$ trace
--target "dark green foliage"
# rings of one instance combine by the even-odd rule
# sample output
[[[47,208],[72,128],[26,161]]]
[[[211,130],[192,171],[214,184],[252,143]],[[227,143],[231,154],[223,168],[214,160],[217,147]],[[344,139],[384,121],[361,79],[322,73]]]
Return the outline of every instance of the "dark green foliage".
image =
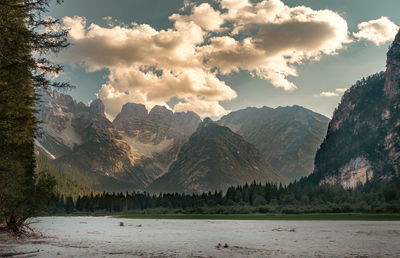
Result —
[[[86,186],[93,190],[102,192],[103,191],[111,192],[118,191],[130,191],[138,189],[137,184],[124,181],[116,179],[112,177],[102,175],[88,170],[83,167],[78,167],[77,164],[69,164],[62,159],[54,161],[54,165],[57,169],[59,171],[65,175],[66,174],[81,184]]]
[[[176,193],[152,195],[148,193],[104,193],[95,195],[81,196],[73,205],[72,198],[67,198],[65,203],[63,199],[60,204],[64,206],[63,213],[80,212],[105,212],[109,213],[130,211],[134,213],[169,214],[173,213],[186,214],[237,214],[260,213],[280,213],[289,214],[312,213],[351,213],[355,212],[370,213],[400,213],[400,179],[396,178],[390,181],[371,182],[362,187],[354,189],[345,189],[340,186],[321,185],[317,186],[302,180],[300,182],[283,186],[271,183],[263,184],[254,183],[228,188],[225,194],[219,191],[197,194]],[[52,207],[61,205],[53,202]]]
[[[47,173],[53,177],[57,183],[55,188],[55,192],[59,195],[64,196],[71,196],[75,200],[80,196],[89,195],[95,191],[78,181],[70,174],[71,170],[61,170],[52,164],[50,160],[45,156],[43,154],[39,153],[36,158],[37,166],[37,172],[43,172]]]
[[[62,30],[43,32],[45,28],[50,29],[59,23],[55,19],[42,19],[41,15],[50,2],[49,0],[1,0],[0,5],[0,149],[0,210],[3,215],[9,231],[18,233],[27,218],[36,214],[45,203],[54,186],[54,180],[46,174],[35,174],[34,137],[36,126],[38,122],[34,115],[36,111],[34,107],[37,98],[36,89],[47,89],[51,86],[60,87],[65,87],[69,84],[59,83],[52,83],[44,76],[49,73],[57,74],[62,70],[61,66],[52,63],[40,55],[52,52],[57,52],[67,45],[66,40],[67,32]],[[33,57],[34,52],[38,57]]]

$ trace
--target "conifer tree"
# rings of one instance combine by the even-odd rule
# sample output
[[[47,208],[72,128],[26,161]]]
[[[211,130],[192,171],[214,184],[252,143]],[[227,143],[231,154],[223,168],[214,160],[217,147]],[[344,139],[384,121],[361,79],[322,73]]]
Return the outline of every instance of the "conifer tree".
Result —
[[[44,204],[54,188],[54,180],[47,174],[35,174],[34,138],[38,121],[35,117],[35,104],[38,100],[38,91],[44,92],[52,87],[61,88],[69,87],[68,83],[51,82],[48,76],[50,74],[59,74],[62,70],[62,66],[52,63],[46,56],[52,53],[56,53],[68,45],[67,40],[67,31],[60,28],[58,20],[51,18],[42,18],[52,0],[0,0],[0,7],[0,211],[6,223],[8,230],[15,233],[21,232],[26,219],[36,214]]]

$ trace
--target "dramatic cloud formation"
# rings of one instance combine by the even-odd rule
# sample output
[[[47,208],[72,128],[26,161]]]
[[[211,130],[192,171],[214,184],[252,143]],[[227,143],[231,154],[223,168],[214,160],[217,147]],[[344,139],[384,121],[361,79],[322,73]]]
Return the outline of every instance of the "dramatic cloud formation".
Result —
[[[297,76],[296,66],[306,61],[316,61],[323,55],[334,55],[350,41],[346,21],[335,12],[328,10],[316,11],[303,6],[288,7],[280,0],[267,0],[254,4],[247,0],[218,0],[221,9],[216,10],[210,4],[204,3],[199,5],[186,1],[183,10],[185,14],[174,14],[169,17],[175,24],[167,30],[157,30],[146,24],[116,25],[110,24],[106,28],[95,24],[88,24],[84,17],[64,17],[64,26],[70,29],[70,41],[72,45],[60,59],[71,63],[83,65],[89,72],[105,69],[109,71],[108,82],[100,89],[98,96],[106,104],[106,112],[113,117],[119,112],[122,105],[127,102],[144,103],[149,108],[155,105],[165,105],[174,97],[180,101],[172,108],[177,111],[193,110],[203,116],[220,116],[227,112],[219,102],[235,99],[238,95],[218,76],[246,70],[252,75],[270,81],[274,86],[290,91],[297,87],[287,77]]]
[[[334,91],[329,92],[329,91],[322,92],[318,94],[313,95],[316,97],[337,97],[344,93],[348,89],[344,88],[339,88]]]
[[[361,23],[358,26],[359,32],[353,33],[354,37],[360,40],[367,40],[372,42],[378,46],[383,44],[389,41],[393,41],[399,29],[397,25],[388,19],[388,17],[381,17],[380,19],[374,20],[369,21]]]

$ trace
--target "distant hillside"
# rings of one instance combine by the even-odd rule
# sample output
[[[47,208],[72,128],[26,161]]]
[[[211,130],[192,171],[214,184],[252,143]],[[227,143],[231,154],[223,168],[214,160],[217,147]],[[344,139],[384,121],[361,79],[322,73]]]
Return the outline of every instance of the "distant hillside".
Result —
[[[90,196],[91,192],[95,193],[97,192],[75,179],[72,175],[68,174],[68,171],[64,171],[56,167],[51,163],[50,159],[43,154],[38,152],[36,157],[37,165],[37,172],[44,172],[48,173],[54,177],[57,183],[56,188],[56,192],[61,195],[66,196],[70,196],[75,199],[79,196]]]
[[[313,171],[315,154],[325,135],[329,122],[329,118],[302,107],[298,106],[280,107],[273,109],[268,107],[256,108],[248,108],[230,113],[219,120],[218,124],[229,127],[233,131],[242,136],[247,141],[255,145],[261,152],[270,164],[284,176],[292,180],[308,175]]]
[[[387,55],[387,72],[379,73],[359,81],[345,93],[339,106],[335,111],[325,139],[316,155],[314,172],[309,178],[315,182],[319,183],[340,184],[347,188],[352,188],[371,180],[388,179],[400,176],[400,34],[399,32]]]
[[[265,159],[255,146],[247,142],[240,136],[231,131],[229,128],[218,125],[207,118],[199,126],[197,130],[183,146],[180,151],[177,159],[170,167],[168,173],[158,179],[149,186],[148,190],[152,192],[204,192],[222,189],[226,189],[230,186],[254,181],[261,182],[287,182],[287,179],[283,177],[268,164]]]

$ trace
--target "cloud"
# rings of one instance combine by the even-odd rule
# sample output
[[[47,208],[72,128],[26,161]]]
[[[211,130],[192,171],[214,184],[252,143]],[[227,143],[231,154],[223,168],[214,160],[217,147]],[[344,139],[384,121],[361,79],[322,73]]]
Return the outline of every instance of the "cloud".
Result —
[[[318,94],[313,95],[316,97],[337,97],[341,95],[339,94],[342,94],[348,90],[345,88],[339,88],[334,91],[328,91],[322,92]]]
[[[158,31],[147,25],[136,25],[129,27],[118,26],[107,28],[94,24],[87,26],[85,18],[79,17],[67,17],[62,21],[71,31],[70,36],[72,45],[66,56],[60,57],[73,63],[80,63],[89,71],[95,71],[103,69],[109,69],[108,82],[99,90],[98,97],[104,101],[107,113],[111,116],[115,116],[120,110],[124,103],[129,102],[144,103],[149,109],[155,105],[165,105],[171,98],[177,97],[185,101],[177,104],[177,109],[182,110],[186,106],[203,116],[212,115],[220,116],[227,112],[218,102],[230,100],[237,96],[235,92],[214,74],[203,68],[202,60],[195,50],[196,45],[202,43],[204,39],[204,32],[200,26],[191,21],[187,21],[180,16],[176,15],[170,18],[176,21],[173,29]],[[200,108],[190,103],[201,103],[209,103]]]
[[[291,76],[297,76],[297,66],[307,61],[316,61],[323,55],[334,55],[350,41],[346,21],[338,14],[329,10],[313,10],[304,6],[292,7],[287,6],[280,0],[265,0],[255,4],[247,0],[216,0],[217,5],[199,4],[185,0],[183,10],[186,14],[175,13],[170,16],[173,26],[164,30],[156,30],[150,25],[133,23],[129,25],[110,23],[104,27],[93,23],[89,25],[84,17],[64,17],[63,22],[65,27],[70,29],[70,37],[71,47],[58,58],[63,61],[81,65],[90,72],[106,69],[109,73],[107,83],[103,85],[98,93],[98,97],[104,101],[107,113],[111,116],[115,116],[125,102],[143,103],[149,108],[155,105],[167,105],[170,99],[176,97],[180,101],[172,108],[177,111],[193,110],[203,116],[219,116],[228,112],[219,103],[234,99],[238,95],[220,77],[246,69],[251,75],[271,82],[273,86],[293,91],[297,86],[289,80]]]
[[[316,11],[303,6],[297,7],[289,7],[279,0],[263,1],[257,4],[252,4],[246,0],[220,0],[221,6],[229,11],[224,13],[226,20],[232,23],[232,34],[249,35],[243,39],[238,41],[231,35],[210,38],[210,44],[201,48],[202,53],[206,58],[208,66],[217,68],[223,74],[227,74],[241,70],[247,70],[253,75],[268,80],[276,87],[280,87],[286,90],[293,90],[298,87],[288,80],[288,76],[297,76],[296,66],[306,61],[318,60],[324,54],[333,55],[351,41],[348,35],[347,23],[341,16],[334,12],[329,10]]]
[[[359,32],[353,34],[353,36],[359,40],[365,40],[373,42],[375,45],[379,46],[386,43],[386,42],[393,41],[399,29],[397,25],[388,19],[388,17],[382,17],[378,19],[360,23],[358,26]]]
[[[345,88],[339,88],[335,90],[335,91],[339,93],[343,93],[347,91],[349,89]]]
[[[322,92],[318,95],[320,96],[327,97],[335,97],[339,96],[338,93],[334,92]]]
[[[209,4],[205,3],[202,4],[194,7],[193,10],[192,14],[189,18],[204,29],[207,30],[212,31],[219,30],[221,26],[224,22],[224,18],[222,17],[220,12],[213,9]]]

